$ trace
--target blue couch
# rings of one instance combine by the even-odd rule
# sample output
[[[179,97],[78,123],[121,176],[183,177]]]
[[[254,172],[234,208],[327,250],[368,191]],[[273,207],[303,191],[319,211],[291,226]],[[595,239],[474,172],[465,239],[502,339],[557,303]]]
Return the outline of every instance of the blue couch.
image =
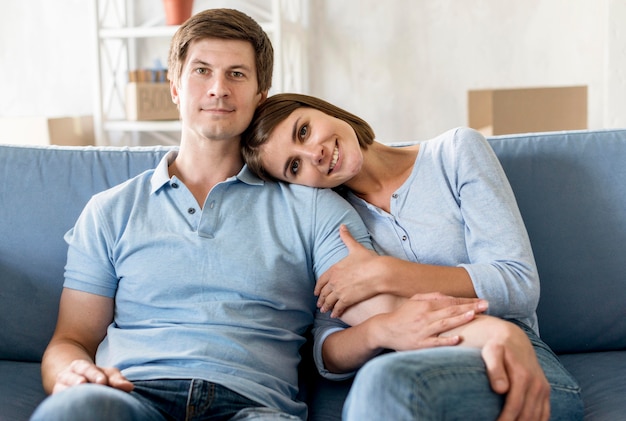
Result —
[[[579,381],[583,389],[586,420],[622,420],[626,413],[626,130],[607,130],[499,136],[489,139],[504,167],[515,193],[531,239],[542,283],[542,293],[538,311],[542,337],[560,356],[564,364]],[[66,249],[62,236],[73,224],[84,205],[92,194],[119,183],[155,165],[168,148],[97,148],[27,147],[0,145],[0,420],[25,421],[45,395],[41,387],[40,359],[54,328],[62,283]],[[310,401],[311,419],[336,419],[350,382],[330,383],[316,378],[309,361],[303,368],[303,397]]]

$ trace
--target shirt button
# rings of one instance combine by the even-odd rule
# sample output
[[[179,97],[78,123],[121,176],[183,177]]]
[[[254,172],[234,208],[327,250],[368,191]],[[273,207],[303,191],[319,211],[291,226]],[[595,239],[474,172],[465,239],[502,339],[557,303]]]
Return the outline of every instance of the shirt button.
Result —
[[[399,194],[396,193],[392,194],[392,198],[396,199],[397,197],[398,199],[398,195]]]
[[[215,203],[213,200],[209,205],[210,209],[213,209],[215,205]]]
[[[407,236],[405,235],[402,236],[402,241],[406,241],[407,240]]]
[[[195,208],[188,208],[187,212],[192,215],[193,214],[196,212]]]
[[[179,186],[179,184],[174,182],[174,183],[171,184],[171,187],[175,189],[177,189]]]

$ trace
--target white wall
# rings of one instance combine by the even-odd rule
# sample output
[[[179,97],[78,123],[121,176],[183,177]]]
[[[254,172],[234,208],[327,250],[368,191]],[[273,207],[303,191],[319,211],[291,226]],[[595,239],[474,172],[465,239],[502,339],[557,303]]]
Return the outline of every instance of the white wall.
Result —
[[[310,0],[309,75],[310,92],[346,108],[371,122],[381,141],[397,141],[426,138],[452,127],[467,124],[466,94],[469,89],[538,86],[589,85],[589,127],[594,128],[626,126],[626,31],[622,23],[626,20],[626,3],[620,0]],[[91,2],[84,0],[11,0],[4,2],[0,19],[0,78],[4,81],[0,106],[0,116],[59,116],[92,113],[94,77]]]
[[[42,116],[53,117],[77,114],[91,114],[93,99],[93,61],[92,18],[90,12],[90,1],[80,0],[3,0],[0,13],[0,78],[2,85],[0,100],[0,117],[25,117]]]
[[[589,85],[589,127],[598,128],[607,124],[626,125],[623,115],[626,111],[624,73],[610,77],[609,65],[624,68],[624,58],[616,59],[619,48],[623,53],[626,42],[623,26],[625,12],[624,2],[611,1],[611,9],[622,8],[619,14],[609,13],[607,0],[429,0],[384,2],[377,0],[313,0],[312,20],[316,43],[312,43],[312,73],[311,91],[356,113],[371,122],[381,141],[395,141],[429,137],[454,126],[467,124],[467,91],[471,89],[573,85]],[[612,29],[621,31],[620,35],[607,39]],[[615,92],[611,102],[607,103],[606,91]],[[615,88],[605,87],[609,81]]]

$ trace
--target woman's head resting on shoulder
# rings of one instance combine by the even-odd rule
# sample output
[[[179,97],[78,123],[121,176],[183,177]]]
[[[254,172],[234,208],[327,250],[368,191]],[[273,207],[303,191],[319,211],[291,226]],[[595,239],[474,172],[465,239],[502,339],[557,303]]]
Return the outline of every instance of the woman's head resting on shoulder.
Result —
[[[267,180],[276,180],[322,188],[336,187],[352,178],[360,171],[363,161],[363,152],[374,140],[374,133],[369,124],[360,118],[323,100],[310,96],[298,94],[278,94],[270,97],[257,108],[251,124],[242,136],[242,154],[249,168],[261,178]]]

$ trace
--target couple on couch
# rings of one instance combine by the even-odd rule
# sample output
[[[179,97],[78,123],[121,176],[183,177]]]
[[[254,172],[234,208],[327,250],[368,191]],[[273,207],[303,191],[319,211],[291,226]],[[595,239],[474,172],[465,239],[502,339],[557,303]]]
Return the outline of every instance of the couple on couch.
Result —
[[[538,336],[535,311],[539,294],[539,281],[530,245],[512,193],[497,160],[480,134],[462,128],[423,143],[395,149],[374,141],[372,129],[361,119],[315,98],[292,95],[267,96],[271,83],[274,54],[268,36],[254,20],[233,9],[212,9],[194,15],[174,34],[168,62],[172,97],[179,108],[183,127],[179,151],[168,153],[157,167],[92,198],[66,237],[69,249],[57,327],[41,362],[44,387],[50,395],[33,414],[33,419],[67,419],[76,414],[89,419],[306,419],[306,404],[297,401],[299,351],[309,327],[314,323],[314,358],[321,373],[330,378],[344,378],[359,370],[344,409],[344,419],[437,419],[441,418],[514,419],[582,419],[582,404],[577,384]],[[308,188],[341,186],[348,201],[332,190]]]

